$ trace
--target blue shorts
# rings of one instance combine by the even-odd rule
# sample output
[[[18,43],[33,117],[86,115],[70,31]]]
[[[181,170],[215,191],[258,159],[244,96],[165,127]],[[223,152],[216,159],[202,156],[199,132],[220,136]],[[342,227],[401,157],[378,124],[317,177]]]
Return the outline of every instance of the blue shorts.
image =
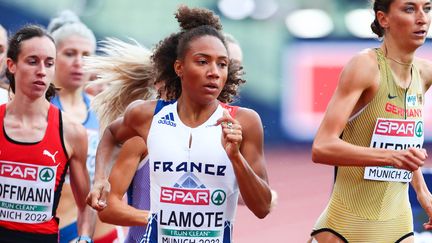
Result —
[[[59,243],[68,243],[73,240],[77,238],[78,238],[77,222],[76,221],[60,229],[59,236],[60,240]]]

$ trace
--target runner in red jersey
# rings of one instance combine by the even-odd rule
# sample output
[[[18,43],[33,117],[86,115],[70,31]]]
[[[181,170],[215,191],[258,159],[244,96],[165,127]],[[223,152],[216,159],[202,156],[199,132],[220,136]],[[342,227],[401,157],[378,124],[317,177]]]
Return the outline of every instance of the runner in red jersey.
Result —
[[[34,243],[58,242],[58,226],[59,220],[55,215],[66,170],[70,165],[71,183],[79,211],[78,222],[80,235],[86,238],[92,235],[94,226],[89,223],[90,208],[85,206],[85,198],[89,190],[89,178],[85,163],[87,151],[87,141],[86,132],[83,126],[73,122],[52,105],[48,101],[56,91],[51,83],[54,76],[56,51],[53,39],[40,27],[33,25],[28,25],[19,30],[11,39],[9,43],[10,48],[7,54],[7,74],[14,96],[10,102],[0,107],[0,124],[2,128],[0,132],[0,242],[30,242]],[[88,242],[92,240],[83,240],[79,242]]]

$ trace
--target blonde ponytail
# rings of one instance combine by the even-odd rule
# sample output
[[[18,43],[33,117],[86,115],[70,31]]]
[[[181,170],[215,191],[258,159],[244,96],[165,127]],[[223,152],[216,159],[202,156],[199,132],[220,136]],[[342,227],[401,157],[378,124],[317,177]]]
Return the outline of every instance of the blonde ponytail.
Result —
[[[97,79],[89,83],[89,87],[93,84],[103,84],[109,86],[92,100],[92,108],[99,117],[101,132],[105,129],[108,124],[123,114],[127,106],[132,102],[139,99],[149,100],[156,97],[156,91],[154,87],[155,76],[152,64],[150,60],[151,52],[133,40],[132,44],[124,42],[120,40],[111,38],[107,38],[106,40],[102,41],[100,49],[105,55],[86,57],[85,62],[84,69],[89,72],[97,75]]]

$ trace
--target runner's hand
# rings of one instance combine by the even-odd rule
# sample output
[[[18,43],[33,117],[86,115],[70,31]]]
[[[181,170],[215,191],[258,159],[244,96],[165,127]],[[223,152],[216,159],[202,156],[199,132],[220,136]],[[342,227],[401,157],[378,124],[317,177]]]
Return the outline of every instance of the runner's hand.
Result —
[[[427,153],[425,149],[421,149],[410,147],[410,148],[400,151],[394,151],[393,155],[392,160],[393,167],[400,169],[406,169],[404,170],[414,171],[423,166],[427,157],[428,157]]]
[[[217,121],[216,125],[222,125],[222,144],[229,158],[238,155],[240,152],[240,147],[242,140],[242,128],[238,121],[232,118],[228,111],[224,109],[222,117]]]
[[[106,179],[104,180],[95,180],[94,184],[90,192],[87,197],[86,201],[89,206],[98,211],[100,211],[104,209],[107,205],[106,201],[109,193],[110,191],[110,183]]]

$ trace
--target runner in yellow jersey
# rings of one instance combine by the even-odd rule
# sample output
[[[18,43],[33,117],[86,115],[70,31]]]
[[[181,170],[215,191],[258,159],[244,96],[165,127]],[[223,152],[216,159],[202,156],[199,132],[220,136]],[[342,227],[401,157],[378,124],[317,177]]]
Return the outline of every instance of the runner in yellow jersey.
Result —
[[[412,213],[408,197],[408,182],[412,183],[420,203],[428,215],[432,218],[432,196],[425,183],[420,168],[428,157],[423,147],[423,118],[424,92],[430,87],[432,80],[432,63],[414,56],[416,49],[424,43],[431,19],[429,12],[432,4],[427,0],[375,0],[373,4],[375,19],[371,26],[373,31],[384,40],[379,48],[365,50],[355,56],[346,66],[341,74],[338,86],[329,104],[324,118],[315,138],[312,150],[313,162],[337,166],[335,182],[330,202],[315,224],[310,242],[371,242],[375,243],[404,242],[414,242]],[[432,229],[432,223],[430,219],[425,225],[425,229]]]

